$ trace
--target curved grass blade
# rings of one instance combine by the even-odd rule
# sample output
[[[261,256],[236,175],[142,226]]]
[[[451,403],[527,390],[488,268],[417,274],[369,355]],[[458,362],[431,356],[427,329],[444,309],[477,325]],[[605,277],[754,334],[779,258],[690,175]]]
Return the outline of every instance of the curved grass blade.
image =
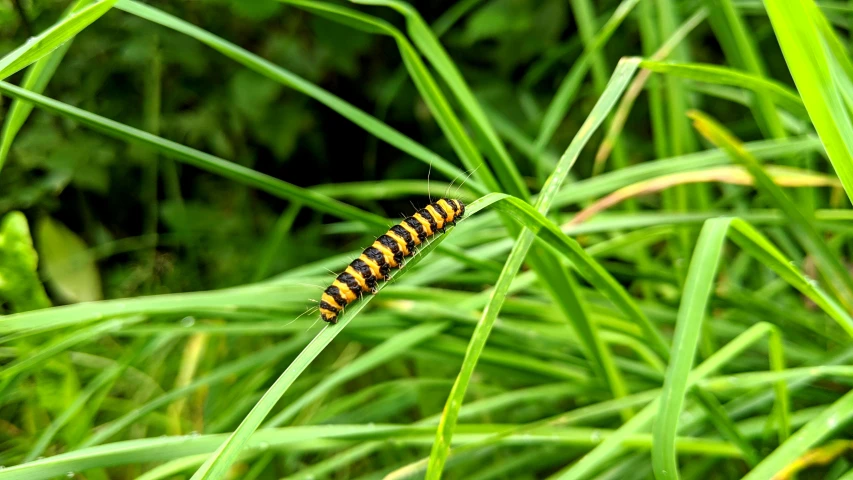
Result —
[[[553,477],[560,480],[575,480],[591,478],[594,473],[602,469],[606,463],[615,457],[625,452],[625,440],[649,426],[660,407],[659,398],[655,400],[579,460]],[[690,373],[687,382],[688,388],[715,372],[771,332],[773,328],[770,324],[761,323],[755,325],[739,335],[712,355]]]
[[[205,292],[156,295],[144,297],[81,303],[8,315],[0,317],[0,333],[11,333],[46,330],[125,315],[149,315],[161,313],[190,312],[200,310],[268,308],[272,310],[279,309],[288,302],[294,302],[295,308],[304,308],[305,298],[314,291],[300,283],[290,283],[285,281],[280,283],[266,283]]]
[[[126,371],[130,364],[139,359],[143,360],[163,347],[170,339],[167,334],[151,340],[146,348],[131,348],[121,359],[117,360],[116,364],[104,370],[89,383],[86,387],[64,411],[53,420],[48,428],[44,429],[23,459],[22,463],[30,462],[41,456],[57,433],[79,413],[83,411],[90,399],[102,390],[107,391],[120,376]]]
[[[0,480],[47,480],[65,476],[70,472],[106,467],[166,461],[183,458],[190,464],[198,461],[197,456],[212,451],[226,435],[189,435],[125,441],[57,455],[26,464],[0,469]],[[405,446],[422,447],[432,438],[434,427],[390,424],[346,425],[300,426],[258,430],[248,441],[240,458],[249,458],[265,451],[321,451],[344,442],[350,443],[374,440],[398,443]],[[516,437],[507,437],[501,442],[501,446],[516,448],[520,445],[547,446],[556,445],[574,449],[587,448],[612,435],[611,430],[580,427],[550,428]],[[729,443],[711,439],[681,437],[678,442],[679,451],[688,454],[704,453],[708,455],[735,458],[740,456],[739,450]],[[476,441],[493,434],[503,426],[491,424],[473,424],[468,426],[462,436],[466,442]],[[650,434],[635,434],[625,439],[627,449],[646,451],[651,447],[652,440]]]
[[[673,354],[666,373],[653,433],[654,443],[652,458],[656,479],[673,479],[679,477],[675,445],[679,421],[688,387],[687,382],[695,357],[712,287],[715,282],[729,225],[731,220],[726,218],[706,221],[701,231],[690,263],[678,313],[672,348]]]
[[[596,174],[603,171],[605,162],[613,150],[637,98],[644,89],[652,73],[650,70],[644,70],[639,73],[630,85],[613,115],[611,123],[596,153],[594,163],[594,170]],[[691,32],[702,22],[706,19],[708,14],[706,8],[700,8],[677,29],[651,56],[651,60],[663,60],[670,55],[685,38]]]
[[[236,461],[247,442],[282,396],[308,366],[357,315],[376,295],[369,295],[349,307],[340,317],[337,325],[327,324],[299,354],[257,403],[236,429],[193,475],[192,480],[211,480],[225,478],[231,465]],[[448,235],[443,233],[416,253],[407,263],[406,268],[392,272],[391,280],[407,272],[440,244]],[[380,283],[378,288],[379,292],[391,282],[389,281]]]
[[[594,199],[634,183],[675,172],[685,172],[730,164],[729,156],[722,149],[714,149],[641,163],[573,183],[559,192],[554,203],[555,208]],[[745,143],[744,147],[758,159],[768,159],[787,154],[794,155],[820,151],[822,147],[818,139],[812,135],[781,140],[770,140]]]
[[[771,269],[785,281],[810,299],[822,310],[833,319],[853,338],[853,317],[814,282],[797,269],[787,257],[756,229],[743,219],[733,219],[729,233],[730,238],[739,246],[755,258],[763,265]]]
[[[801,210],[797,206],[767,174],[757,160],[744,150],[742,143],[720,124],[708,116],[698,111],[692,111],[687,115],[693,120],[695,128],[706,138],[717,146],[725,150],[736,162],[744,165],[754,179],[757,187],[771,198],[774,203],[785,213],[792,225],[791,232],[807,252],[813,256],[822,274],[827,278],[830,288],[837,293],[839,297],[849,310],[853,310],[853,278],[836,254],[830,250],[823,237],[815,228],[813,219]]]
[[[202,387],[213,385],[250,370],[262,368],[269,365],[302,346],[306,343],[306,338],[302,336],[296,336],[290,340],[220,366],[205,375],[198,378],[187,384],[172,390],[152,399],[143,405],[110,422],[95,432],[80,445],[81,448],[89,447],[101,444],[146,415],[158,409],[186,396]]]
[[[52,52],[103,15],[113,7],[117,0],[101,0],[67,16],[37,36],[32,38],[24,44],[0,59],[0,80],[6,79],[13,74],[44,57]]]
[[[138,323],[147,318],[143,316],[135,316],[131,317],[116,319],[72,332],[66,335],[60,336],[34,350],[33,354],[24,357],[3,366],[0,372],[0,380],[7,380],[12,377],[28,371],[39,366],[43,366],[46,360],[76,345],[89,341],[118,330],[127,325]]]
[[[643,60],[640,67],[659,73],[672,75],[687,79],[716,84],[735,86],[766,94],[772,101],[792,113],[805,116],[806,112],[803,102],[796,92],[792,91],[787,87],[775,81],[769,80],[763,77],[721,66],[691,63],[678,63]]]
[[[554,172],[550,175],[538,197],[535,209],[522,201],[513,197],[489,195],[480,200],[480,206],[473,205],[468,209],[473,212],[484,206],[502,200],[499,205],[514,204],[522,210],[539,216],[534,223],[538,223],[539,230],[523,230],[512,249],[486,306],[470,340],[459,374],[447,399],[430,456],[426,479],[433,480],[440,477],[448,455],[460,408],[478,360],[482,353],[491,330],[517,272],[542,225],[548,225],[557,232],[549,231],[560,240],[567,239],[558,228],[542,217],[549,209],[562,184],[583,148],[616,102],[637,69],[639,59],[622,59],[616,69],[610,83],[560,160]],[[662,350],[666,350],[665,342],[661,342]],[[628,305],[634,305],[628,298]]]
[[[574,225],[587,221],[594,216],[615,205],[628,199],[664,190],[673,186],[691,183],[699,183],[716,182],[737,185],[753,185],[755,182],[747,169],[741,166],[721,166],[711,168],[666,174],[623,187],[594,202],[576,214],[567,225]],[[781,167],[767,166],[767,174],[773,183],[781,187],[840,187],[842,183],[834,176],[828,175],[791,167]]]
[[[639,1],[635,0],[623,0],[602,28],[598,31],[593,39],[585,48],[581,56],[576,60],[558,88],[557,92],[548,107],[543,117],[538,134],[534,142],[534,149],[540,154],[544,151],[560,124],[571,107],[573,100],[579,89],[584,77],[591,67],[594,55],[601,50]]]
[[[65,476],[70,472],[112,466],[164,461],[212,452],[227,438],[227,434],[188,435],[131,440],[102,445],[65,453],[23,464],[0,469],[0,480],[47,480]],[[409,436],[413,430],[410,426],[387,425],[324,425],[320,426],[304,426],[262,430],[255,433],[245,446],[247,451],[256,453],[271,449],[293,446],[316,440],[354,437],[368,437],[375,436],[391,438]]]
[[[853,417],[853,391],[850,391],[830,406],[824,409],[813,419],[794,434],[784,443],[777,448],[743,478],[747,480],[758,480],[772,478],[791,462],[800,457],[808,450],[819,442],[845,426]]]
[[[733,66],[759,76],[767,76],[767,71],[764,60],[759,54],[758,45],[745,23],[738,9],[734,4],[733,0],[722,0],[715,3],[710,12],[710,24],[723,49],[726,57]],[[786,134],[780,116],[772,102],[762,91],[756,91],[751,97],[748,105],[751,109],[758,125],[766,138],[784,138]]]

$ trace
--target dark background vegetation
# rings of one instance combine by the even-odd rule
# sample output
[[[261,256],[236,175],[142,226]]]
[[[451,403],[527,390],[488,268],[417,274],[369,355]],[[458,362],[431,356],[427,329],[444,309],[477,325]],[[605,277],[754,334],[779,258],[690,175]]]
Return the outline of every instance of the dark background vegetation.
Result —
[[[401,178],[426,179],[428,167],[374,138],[338,114],[304,96],[250,71],[192,39],[116,10],[80,33],[45,94],[129,125],[151,130],[145,115],[158,84],[161,96],[158,122],[160,135],[300,185]],[[150,152],[110,139],[55,116],[36,110],[17,138],[0,181],[0,213],[20,208],[29,216],[50,215],[67,225],[91,245],[158,232],[183,236],[161,241],[153,258],[147,248],[111,255],[101,261],[106,297],[207,289],[250,281],[259,250],[255,246],[267,235],[286,203],[210,174],[161,160],[158,171],[150,172]],[[455,156],[411,83],[402,72],[400,56],[391,38],[368,35],[271,0],[235,1],[209,0],[185,2],[149,2],[289,69],[380,118],[448,159]],[[582,49],[568,3],[561,0],[532,1],[500,0],[486,2],[462,19],[441,39],[482,101],[532,137],[557,86]],[[335,251],[341,246],[323,238],[319,216],[303,211],[271,270],[276,272]],[[552,142],[557,152],[566,146],[597,96],[589,83]],[[0,50],[7,52],[27,39],[29,29],[6,0],[0,18]],[[22,1],[31,31],[40,31],[56,21],[67,1]],[[641,53],[636,23],[628,21],[607,47],[610,58]],[[721,61],[718,44],[704,24],[691,35],[694,59],[714,63]],[[636,163],[652,156],[647,120],[626,126],[625,138],[638,138],[628,157]],[[433,22],[457,2],[431,1],[414,4],[429,23]],[[388,215],[406,212],[424,199],[416,198],[369,206]],[[766,20],[756,27],[756,37],[778,50]],[[723,111],[713,111],[724,119],[737,119],[749,113],[728,103]],[[532,184],[534,171],[521,154],[512,152]],[[590,173],[591,155],[588,151],[575,170],[582,175]],[[788,74],[779,56],[769,57],[771,71]],[[401,19],[383,8],[370,11],[401,26]],[[648,119],[642,96],[632,115]],[[190,221],[185,226],[177,213],[182,198]],[[608,12],[618,2],[600,2],[600,12]],[[161,75],[152,72],[159,63]]]

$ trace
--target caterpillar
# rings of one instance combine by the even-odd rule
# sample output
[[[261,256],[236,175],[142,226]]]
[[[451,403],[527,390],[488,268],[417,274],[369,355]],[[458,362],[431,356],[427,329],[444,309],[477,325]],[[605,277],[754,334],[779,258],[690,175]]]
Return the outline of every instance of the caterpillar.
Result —
[[[335,325],[339,315],[346,306],[362,296],[365,292],[376,293],[378,280],[388,280],[390,269],[402,267],[403,259],[415,253],[415,248],[435,233],[443,233],[447,226],[451,226],[464,215],[465,206],[461,201],[453,199],[441,199],[423,208],[390,229],[381,236],[356,259],[351,262],[344,272],[340,273],[329,287],[323,292],[319,306],[320,315],[323,320]]]

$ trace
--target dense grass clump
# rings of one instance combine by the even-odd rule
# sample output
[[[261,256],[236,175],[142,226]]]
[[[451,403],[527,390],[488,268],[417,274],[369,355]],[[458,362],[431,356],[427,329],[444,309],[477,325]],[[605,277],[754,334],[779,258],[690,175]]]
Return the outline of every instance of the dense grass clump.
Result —
[[[853,410],[853,209],[853,72],[850,4],[809,0],[440,1],[411,5],[396,0],[205,2],[13,0],[0,8],[0,84],[4,117],[0,141],[0,475],[5,479],[248,479],[373,478],[853,479],[850,457]],[[465,219],[424,245],[373,294],[351,304],[333,325],[321,323],[312,303],[340,270],[399,218],[445,195],[467,203]]]

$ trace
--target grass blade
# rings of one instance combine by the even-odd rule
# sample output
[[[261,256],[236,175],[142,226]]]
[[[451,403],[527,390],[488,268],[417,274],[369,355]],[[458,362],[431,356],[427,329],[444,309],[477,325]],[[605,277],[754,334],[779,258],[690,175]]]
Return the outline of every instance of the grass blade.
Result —
[[[599,31],[585,49],[583,53],[574,63],[572,67],[560,84],[556,93],[544,114],[534,145],[535,150],[541,155],[550,141],[568,111],[584,77],[591,67],[594,54],[600,51],[638,2],[634,0],[623,0],[608,21]]]
[[[797,93],[780,83],[752,74],[716,65],[679,63],[644,60],[641,64],[642,68],[658,73],[666,74],[688,79],[715,84],[735,86],[766,94],[773,102],[794,114],[805,115],[806,111],[802,101]]]
[[[426,323],[412,328],[395,335],[337,371],[327,376],[319,383],[267,422],[263,428],[270,428],[277,427],[291,420],[302,408],[316,401],[337,386],[404,353],[418,344],[436,335],[448,327],[448,323],[438,323],[434,324]]]
[[[596,472],[604,468],[604,464],[625,451],[624,441],[632,435],[648,427],[659,409],[659,399],[656,399],[630,420],[619,428],[610,436],[572,465],[553,477],[562,480],[576,480],[589,478]],[[765,324],[757,324],[739,335],[712,355],[690,373],[687,383],[689,389],[705,378],[742,353],[749,347],[763,338],[771,332],[772,326]]]
[[[0,60],[0,80],[4,80],[13,74],[49,54],[99,18],[112,8],[117,0],[102,0],[67,16],[37,36],[32,38],[23,45],[9,53]]]
[[[440,478],[448,455],[460,408],[478,360],[481,355],[498,314],[506,298],[506,294],[533,242],[537,232],[528,228],[520,234],[508,258],[472,335],[459,374],[447,399],[430,456],[426,477],[430,480]],[[535,211],[540,214],[539,225],[550,225],[552,229],[558,229],[540,215],[548,211],[563,182],[580,154],[582,149],[621,95],[637,68],[638,59],[623,59],[619,64],[610,83],[560,160],[555,170],[546,182],[537,200],[535,210],[521,200],[511,197],[490,195],[481,199],[479,206],[473,205],[468,209],[472,212],[496,201],[505,200],[502,204],[512,204],[531,213]],[[560,232],[557,237],[561,239],[567,238]]]
[[[431,63],[438,73],[448,86],[462,107],[478,137],[484,140],[487,157],[491,159],[492,167],[506,192],[512,195],[526,200],[529,196],[529,192],[513,160],[510,156],[461,73],[439,41],[437,36],[416,10],[410,5],[398,0],[349,0],[355,3],[370,5],[383,5],[394,9],[405,17],[409,35],[414,43]]]
[[[723,252],[723,247],[731,219],[722,218],[707,221],[700,234],[691,261],[681,298],[673,341],[673,355],[667,370],[657,416],[654,426],[654,446],[652,450],[652,457],[656,478],[661,479],[679,478],[675,442],[678,430],[678,423],[688,388],[687,381],[692,368],[709,299]]]
[[[466,168],[491,191],[503,191],[489,168],[481,168],[484,163],[480,153],[467,133],[418,53],[405,36],[397,29],[383,20],[354,10],[323,2],[298,0],[279,0],[285,3],[291,4],[368,33],[387,35],[394,39],[411,78],[444,134]]]
[[[807,277],[792,264],[772,243],[750,224],[741,219],[733,219],[729,233],[730,238],[743,249],[760,261],[761,264],[771,269],[787,283],[805,295],[833,319],[849,334],[853,337],[853,317],[846,311],[829,295],[818,287],[817,283]]]
[[[771,478],[787,465],[803,455],[808,450],[819,442],[845,426],[853,417],[853,391],[846,394],[827,408],[823,409],[815,418],[810,421],[770,454],[755,468],[745,476],[743,480],[758,480]]]
[[[240,424],[193,475],[192,480],[212,480],[225,478],[231,465],[237,460],[247,442],[282,396],[307,367],[358,314],[377,295],[369,295],[349,307],[340,317],[337,325],[327,324],[299,354],[258,402]],[[440,244],[446,238],[446,234],[437,237],[426,246],[419,250],[407,263],[407,268],[392,273],[392,279],[408,271]],[[380,283],[378,288],[379,292],[391,282],[389,281]]]
[[[853,199],[853,126],[832,71],[829,53],[813,19],[813,15],[821,15],[813,1],[809,0],[765,0],[764,4],[788,66],[809,116],[825,148],[831,162],[843,184],[849,198]]]

